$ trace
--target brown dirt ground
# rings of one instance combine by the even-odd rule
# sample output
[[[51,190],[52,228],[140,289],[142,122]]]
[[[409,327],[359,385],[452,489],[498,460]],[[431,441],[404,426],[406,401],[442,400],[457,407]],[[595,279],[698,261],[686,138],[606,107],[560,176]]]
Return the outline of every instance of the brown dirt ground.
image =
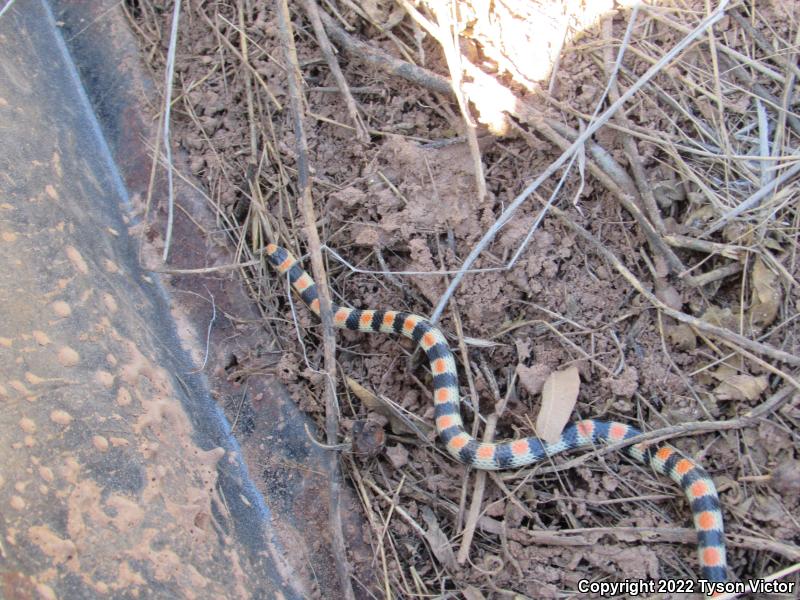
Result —
[[[594,20],[578,3],[494,3],[486,20],[477,2],[458,4],[463,54],[534,108],[539,118],[487,125],[491,105],[472,103],[487,193],[480,201],[465,127],[456,102],[341,53],[338,59],[370,133],[367,144],[357,141],[345,106],[302,7],[292,6],[293,26],[307,103],[305,118],[317,228],[323,241],[361,271],[351,270],[327,254],[327,267],[334,300],[345,305],[432,313],[450,279],[434,272],[455,269],[513,198],[563,151],[547,125],[581,131],[601,98],[631,13],[621,7]],[[498,424],[497,439],[532,434],[542,380],[552,371],[577,366],[582,380],[576,415],[629,422],[647,431],[700,420],[718,423],[672,442],[710,470],[720,490],[728,534],[730,574],[739,579],[767,576],[800,560],[800,427],[800,396],[789,392],[779,407],[755,421],[724,428],[796,379],[797,365],[732,346],[658,310],[607,259],[556,215],[549,213],[513,268],[466,276],[439,322],[457,349],[459,324],[466,344],[473,391],[460,364],[462,393],[487,416],[500,396],[512,399]],[[610,160],[587,151],[567,177],[557,202],[569,220],[586,229],[667,306],[796,356],[800,353],[798,331],[797,178],[719,231],[705,232],[715,221],[761,187],[772,165],[787,169],[798,146],[796,65],[797,3],[763,2],[754,13],[742,2],[635,96],[618,116],[592,138]],[[432,445],[430,377],[406,340],[343,331],[337,334],[341,434],[360,451],[343,454],[342,467],[359,486],[366,529],[378,563],[353,565],[356,576],[378,569],[384,580],[354,582],[358,596],[411,596],[459,592],[467,598],[521,596],[536,598],[574,596],[578,579],[697,578],[698,570],[687,504],[674,484],[612,453],[575,462],[574,456],[553,458],[548,464],[488,479],[466,564],[457,563],[476,477]],[[173,96],[172,140],[187,156],[191,175],[204,184],[233,242],[254,251],[273,238],[301,255],[307,251],[296,181],[298,164],[280,35],[273,5],[243,1],[224,3],[187,2],[180,22]],[[309,311],[287,300],[284,282],[265,269],[247,270],[255,300],[263,304],[265,334],[279,339],[283,357],[265,365],[264,357],[250,356],[253,371],[270,370],[285,383],[303,410],[324,419],[321,329]],[[446,75],[442,49],[397,4],[374,1],[323,4],[351,27],[351,35],[394,56]],[[618,78],[620,94],[706,14],[705,2],[662,2],[660,8],[639,13]],[[129,1],[127,5],[156,81],[163,81],[172,2]],[[476,268],[502,267],[520,247],[542,205],[530,198],[475,263]],[[613,163],[624,172],[613,179],[643,207],[649,189],[658,215],[644,211],[686,272],[653,249],[639,222],[620,204],[620,192],[596,175]],[[370,414],[361,397],[370,393],[424,420],[420,438],[394,417],[377,423],[386,436],[386,449],[372,448],[361,427]],[[524,27],[542,22],[552,37],[537,37]],[[243,65],[240,22],[247,33],[247,69]],[[537,192],[547,199],[558,179],[551,177]],[[753,89],[770,94],[760,115]],[[766,130],[773,158],[759,161],[764,144]],[[540,76],[541,64],[558,56],[560,62]],[[150,231],[152,243],[163,244],[163,231]],[[395,497],[396,512],[376,490]],[[344,375],[365,388],[344,387]],[[385,270],[423,273],[389,276]],[[285,108],[279,112],[265,89]]]

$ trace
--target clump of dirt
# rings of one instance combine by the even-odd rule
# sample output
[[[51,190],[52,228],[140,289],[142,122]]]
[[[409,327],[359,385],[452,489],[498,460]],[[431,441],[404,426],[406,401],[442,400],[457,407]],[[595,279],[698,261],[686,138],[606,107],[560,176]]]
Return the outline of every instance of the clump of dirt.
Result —
[[[457,352],[468,427],[482,436],[484,418],[507,398],[494,438],[530,436],[539,401],[535,391],[551,371],[575,365],[582,379],[576,416],[624,421],[647,431],[667,428],[680,450],[703,464],[719,486],[729,544],[730,575],[737,578],[765,577],[800,558],[800,528],[792,467],[800,459],[798,365],[798,178],[792,165],[798,146],[796,20],[779,17],[783,4],[735,5],[673,61],[659,64],[664,54],[687,38],[708,13],[706,2],[664,3],[635,12],[608,3],[590,18],[568,2],[530,3],[524,16],[516,5],[461,2],[449,16],[431,6],[374,2],[325,4],[325,27],[342,53],[336,56],[368,137],[351,117],[304,10],[293,7],[292,22],[306,106],[291,104],[279,25],[271,5],[189,4],[180,22],[173,96],[173,142],[188,154],[191,174],[205,185],[232,240],[256,258],[267,241],[277,241],[301,256],[307,251],[307,214],[299,209],[297,171],[303,167],[290,115],[303,109],[317,232],[333,253],[324,254],[334,301],[342,305],[432,314],[455,271],[522,190],[552,164],[618,97],[636,91],[573,155],[576,161],[541,184],[471,264],[439,322]],[[351,454],[344,463],[361,494],[370,540],[384,564],[385,582],[360,584],[377,595],[461,593],[470,598],[516,594],[545,598],[575,593],[581,579],[699,578],[689,507],[672,483],[613,454],[562,458],[486,481],[449,460],[431,440],[431,375],[407,340],[343,331],[337,334],[338,368],[368,393],[338,382],[340,416],[349,424],[366,421],[371,402],[385,407],[386,454]],[[271,271],[243,268],[282,353],[272,367],[305,410],[324,419],[321,335],[317,322]],[[154,72],[164,69],[170,21],[165,3],[138,1],[128,5]],[[457,33],[466,114],[435,84],[452,64],[439,43]],[[539,52],[550,68],[534,70],[529,50]],[[387,56],[407,66],[391,70]],[[557,207],[542,213],[552,193]],[[467,510],[477,496],[478,513]]]

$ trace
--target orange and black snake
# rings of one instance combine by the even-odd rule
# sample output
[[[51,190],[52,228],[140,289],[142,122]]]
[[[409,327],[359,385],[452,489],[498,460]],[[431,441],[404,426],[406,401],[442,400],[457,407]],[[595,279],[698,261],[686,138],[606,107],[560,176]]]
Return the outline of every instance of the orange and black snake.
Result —
[[[584,420],[569,425],[556,443],[547,443],[536,437],[492,443],[481,443],[465,431],[459,409],[460,400],[457,367],[444,335],[431,323],[419,315],[390,310],[360,310],[332,304],[333,326],[359,331],[400,334],[413,340],[426,354],[433,377],[434,418],[437,432],[450,454],[458,460],[479,469],[492,470],[519,468],[571,449],[593,445],[598,442],[618,442],[640,434],[639,430],[629,425],[614,421]],[[669,445],[650,446],[641,443],[625,447],[622,451],[630,457],[669,477],[679,485],[689,501],[698,538],[698,553],[703,579],[713,582],[726,582],[726,553],[722,515],[718,495],[712,479],[704,469]],[[312,312],[319,316],[320,306],[316,284],[289,251],[270,243],[266,249],[268,261],[280,274],[286,274],[292,286]]]

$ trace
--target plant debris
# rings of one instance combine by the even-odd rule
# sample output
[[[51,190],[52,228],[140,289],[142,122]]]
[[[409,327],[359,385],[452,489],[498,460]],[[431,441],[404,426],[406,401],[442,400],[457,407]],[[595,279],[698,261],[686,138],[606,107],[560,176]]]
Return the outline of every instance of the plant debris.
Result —
[[[178,31],[171,128],[173,144],[188,155],[184,174],[202,184],[219,215],[220,229],[208,234],[241,250],[244,277],[263,311],[265,343],[283,354],[270,367],[330,434],[332,365],[323,361],[325,334],[299,300],[287,298],[285,282],[257,263],[266,242],[276,241],[325,271],[335,303],[435,315],[457,354],[467,428],[482,439],[486,421],[495,440],[534,434],[530,410],[547,375],[574,364],[545,393],[566,398],[558,423],[543,428],[553,437],[566,416],[624,421],[646,431],[666,431],[681,450],[701,462],[720,486],[732,575],[741,580],[771,575],[800,560],[800,500],[794,475],[800,454],[798,201],[800,197],[799,24],[792,2],[730,3],[709,30],[692,33],[717,5],[697,0],[641,5],[632,12],[624,2],[455,2],[447,11],[429,1],[296,3],[282,25],[272,3],[186,3]],[[349,563],[340,584],[360,597],[558,597],[574,595],[579,579],[698,578],[690,511],[675,485],[614,453],[561,456],[519,472],[477,476],[450,460],[423,427],[406,427],[409,414],[432,423],[431,373],[406,339],[337,330],[337,397],[341,423],[364,421],[372,409],[388,418],[387,440],[341,462],[359,490],[367,537],[381,566],[381,581],[370,579],[372,564]],[[166,66],[171,2],[128,0],[127,9],[158,82]],[[284,58],[285,34],[292,31],[297,63]],[[302,90],[287,89],[289,72],[300,74]],[[525,199],[508,221],[497,221],[520,198]],[[163,247],[164,232],[150,229],[147,237]],[[669,62],[663,58],[680,43],[687,47]],[[324,33],[339,53],[325,50]],[[599,129],[575,146],[591,126]]]

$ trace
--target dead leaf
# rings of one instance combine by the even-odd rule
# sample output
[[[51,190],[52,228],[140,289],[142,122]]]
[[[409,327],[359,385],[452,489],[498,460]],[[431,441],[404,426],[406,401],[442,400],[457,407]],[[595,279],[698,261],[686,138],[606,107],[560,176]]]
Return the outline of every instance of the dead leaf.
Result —
[[[663,208],[668,208],[675,203],[684,201],[686,196],[684,188],[679,182],[674,179],[669,179],[655,182],[652,186],[652,192],[657,203]]]
[[[455,572],[458,568],[452,547],[448,538],[439,525],[435,515],[429,507],[423,506],[421,510],[423,519],[427,525],[427,529],[424,535],[430,547],[432,552],[439,562],[452,572]]]
[[[578,397],[580,385],[580,379],[578,369],[574,366],[567,369],[552,372],[545,382],[542,393],[542,404],[536,422],[536,434],[549,443],[554,443],[559,439],[564,428],[570,418]]]
[[[780,499],[773,494],[768,495],[764,494],[756,494],[756,502],[749,516],[757,520],[777,524],[785,522],[786,518],[786,508],[782,503]]]
[[[501,517],[505,514],[506,508],[506,498],[502,498],[497,500],[486,505],[484,509],[482,514],[491,517]]]
[[[395,469],[399,469],[408,463],[409,453],[405,446],[398,444],[394,446],[387,447],[385,454],[389,459]]]
[[[715,396],[721,400],[754,400],[759,398],[768,386],[767,376],[763,375],[757,377],[747,374],[740,374],[731,376],[725,379],[714,391]]]
[[[800,492],[800,461],[793,459],[787,459],[782,462],[772,471],[770,484],[778,493],[796,495]]]
[[[550,368],[543,364],[536,364],[530,367],[526,366],[522,364],[518,364],[516,368],[516,373],[520,383],[531,395],[537,395],[541,393],[545,382],[550,374]]]
[[[670,285],[664,280],[660,279],[656,279],[656,297],[669,307],[679,311],[682,307],[684,302],[681,294],[674,286]]]
[[[777,316],[783,295],[778,276],[768,268],[759,256],[754,263],[751,278],[751,282],[753,290],[750,311],[750,322],[757,326],[769,326]]]
[[[433,427],[421,420],[414,421],[412,426],[404,415],[388,401],[375,394],[361,385],[356,381],[349,377],[345,377],[345,381],[349,388],[361,401],[369,410],[386,417],[389,421],[392,432],[399,434],[410,434],[421,435],[426,440],[433,430]]]
[[[517,354],[518,361],[525,361],[530,359],[532,352],[531,343],[529,339],[515,339],[515,346]]]
[[[716,117],[715,117],[717,109],[716,105],[712,104],[707,98],[702,97],[702,98],[695,98],[695,104],[700,113],[705,119],[709,121],[713,121]]]
[[[387,8],[386,3],[382,3],[377,0],[363,0],[360,3],[360,7],[373,22],[377,24],[383,24],[387,16]]]
[[[743,223],[733,221],[724,227],[722,231],[722,237],[725,241],[746,246],[752,243],[753,234],[751,228]]]
[[[698,229],[701,228],[715,216],[713,208],[708,202],[702,201],[698,207],[689,212],[684,221],[684,225],[690,228]]]
[[[485,600],[485,596],[481,592],[479,589],[471,585],[467,585],[466,587],[461,590],[461,592],[466,600]]]
[[[354,454],[367,458],[377,456],[383,449],[385,445],[385,426],[388,421],[385,416],[375,413],[371,413],[368,419],[353,422],[351,431],[352,441],[352,447]]]
[[[359,398],[369,410],[382,414],[388,418],[391,416],[390,411],[384,402],[375,394],[361,385],[355,380],[349,377],[345,377],[346,383],[355,396]]]
[[[738,325],[738,320],[736,316],[730,308],[722,308],[715,306],[710,306],[703,314],[700,319],[710,324],[725,328],[736,332]]]
[[[667,260],[661,254],[656,254],[653,258],[654,273],[656,280],[656,285],[663,284],[668,276],[670,271],[670,269]]]
[[[734,504],[729,504],[731,512],[738,517],[742,519],[748,519],[752,513],[752,507],[755,501],[755,496],[750,496],[739,502]]]
[[[679,324],[667,328],[667,336],[670,341],[678,350],[685,351],[690,351],[695,349],[697,344],[696,336],[693,330],[689,325],[683,324]]]
[[[718,366],[714,371],[709,371],[714,378],[721,382],[729,379],[737,374],[738,370],[733,366],[725,362],[721,362]]]

